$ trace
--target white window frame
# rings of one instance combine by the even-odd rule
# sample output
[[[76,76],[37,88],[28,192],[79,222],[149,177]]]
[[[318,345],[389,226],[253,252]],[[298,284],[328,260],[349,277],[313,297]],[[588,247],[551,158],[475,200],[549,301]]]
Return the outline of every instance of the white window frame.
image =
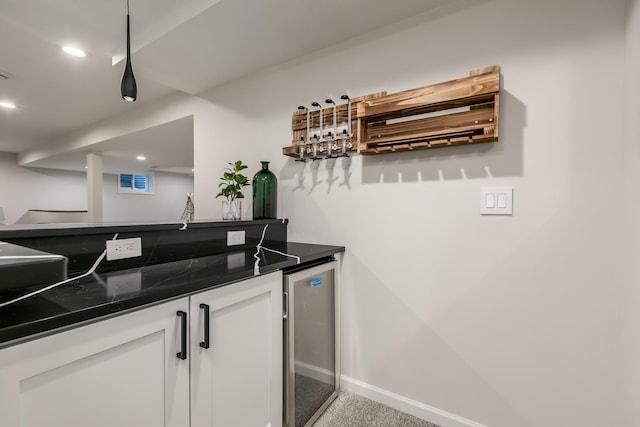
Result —
[[[152,172],[145,172],[143,173],[125,173],[117,175],[117,185],[118,193],[125,194],[130,194],[151,195],[155,194],[155,174]],[[132,188],[121,187],[121,175],[132,175]],[[135,188],[135,183],[136,177],[145,177],[147,185],[146,189],[141,189]]]

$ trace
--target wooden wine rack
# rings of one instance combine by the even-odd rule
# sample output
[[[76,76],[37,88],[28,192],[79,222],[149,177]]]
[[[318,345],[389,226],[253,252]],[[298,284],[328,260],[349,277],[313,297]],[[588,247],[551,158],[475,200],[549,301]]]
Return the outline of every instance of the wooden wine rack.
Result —
[[[306,110],[298,110],[292,114],[292,130],[293,138],[291,146],[283,147],[283,154],[292,157],[299,157],[298,147],[297,144],[302,136],[307,143],[314,132],[311,132],[312,135],[307,136],[307,114]],[[358,105],[365,100],[371,100],[386,95],[386,91],[359,97],[351,99],[352,121],[351,131],[353,148],[347,151],[354,152],[358,149],[358,136],[357,117]],[[337,105],[336,116],[336,120],[338,124],[342,123],[346,125],[348,118],[348,104]],[[323,122],[324,126],[333,126],[333,110],[331,107],[323,109]],[[320,111],[310,111],[309,128],[318,128],[320,124]],[[323,143],[322,145],[326,150],[326,144]],[[327,129],[323,133],[325,137]],[[304,157],[310,157],[306,153]]]
[[[473,71],[467,77],[392,94],[383,92],[352,99],[352,129],[354,150],[363,155],[387,153],[498,141],[499,129],[500,66],[494,66]],[[301,136],[308,142],[306,110],[294,112],[292,119],[293,140],[291,146],[283,148],[283,154],[293,157],[298,157],[297,143]],[[347,104],[337,106],[337,122],[347,122]],[[332,126],[333,110],[329,108],[324,110],[323,122]],[[319,127],[319,111],[310,113],[310,127]]]

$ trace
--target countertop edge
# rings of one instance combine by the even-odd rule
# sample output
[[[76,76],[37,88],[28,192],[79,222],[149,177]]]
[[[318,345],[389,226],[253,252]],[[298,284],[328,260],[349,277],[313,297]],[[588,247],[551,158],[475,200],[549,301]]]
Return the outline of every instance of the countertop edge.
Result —
[[[20,324],[0,329],[0,341],[4,334],[7,339],[0,342],[0,350],[34,340],[130,313],[192,295],[241,282],[248,279],[286,269],[297,264],[295,257],[299,258],[301,264],[332,256],[336,254],[345,252],[345,247],[341,246],[321,245],[293,242],[287,242],[287,253],[294,256],[281,262],[273,263],[263,267],[258,275],[242,272],[235,275],[230,275],[220,282],[194,289],[187,289],[172,295],[156,296],[152,294],[128,300],[99,305],[81,310],[72,311],[55,317],[43,318],[28,324]]]
[[[173,231],[182,228],[185,223],[177,221],[176,222],[142,223],[103,223],[99,224],[83,223],[47,224],[31,224],[7,226],[0,227],[0,240],[5,239],[29,238],[38,237],[51,237],[68,236],[70,231],[77,235],[108,234],[110,233],[134,231],[138,232],[153,231]],[[229,221],[222,221],[204,220],[187,223],[188,229],[211,228],[224,228],[251,225],[274,224],[288,224],[288,218],[276,219],[251,220]]]

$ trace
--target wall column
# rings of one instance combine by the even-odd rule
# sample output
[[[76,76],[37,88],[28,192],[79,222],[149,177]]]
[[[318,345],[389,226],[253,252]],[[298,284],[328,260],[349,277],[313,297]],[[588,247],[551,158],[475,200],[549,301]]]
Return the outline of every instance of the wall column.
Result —
[[[91,223],[102,223],[103,219],[103,163],[101,154],[97,153],[89,153],[87,156],[87,179],[88,201],[87,205],[88,215],[88,221]]]

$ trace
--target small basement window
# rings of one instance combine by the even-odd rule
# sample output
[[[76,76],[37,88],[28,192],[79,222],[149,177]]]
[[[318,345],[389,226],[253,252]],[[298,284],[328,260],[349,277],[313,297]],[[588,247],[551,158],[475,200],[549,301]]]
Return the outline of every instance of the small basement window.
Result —
[[[118,174],[118,193],[143,194],[154,194],[153,188],[154,174],[152,173],[136,173],[134,174]]]

